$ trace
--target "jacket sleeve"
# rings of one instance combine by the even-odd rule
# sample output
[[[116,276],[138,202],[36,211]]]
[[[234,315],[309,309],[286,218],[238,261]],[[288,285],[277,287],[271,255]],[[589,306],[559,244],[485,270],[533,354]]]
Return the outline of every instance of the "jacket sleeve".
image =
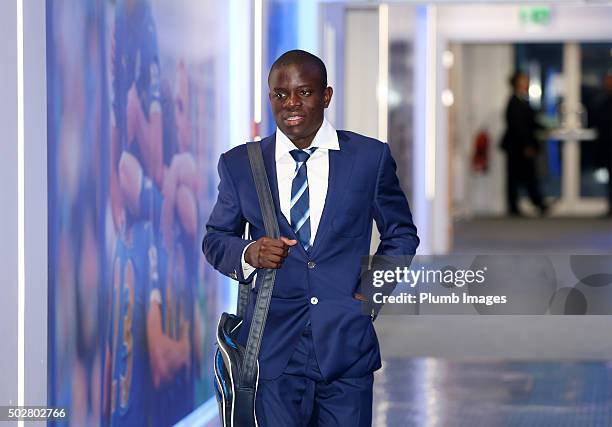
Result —
[[[397,267],[401,268],[410,266],[413,257],[419,244],[419,240],[407,199],[400,186],[396,173],[396,165],[391,155],[388,144],[383,144],[383,151],[378,165],[377,180],[373,205],[374,218],[380,233],[380,243],[371,261],[370,269],[363,274],[361,280],[360,292],[369,302],[369,309],[374,319],[383,307],[383,303],[375,303],[374,293],[391,295],[397,283],[386,283],[383,288],[373,286],[373,272],[377,270],[393,270]]]
[[[412,220],[412,216],[407,199],[400,186],[396,173],[396,165],[391,155],[388,144],[383,144],[383,152],[379,162],[374,200],[374,216],[380,235],[380,242],[375,255],[391,256],[414,255],[419,244],[416,227]]]
[[[244,232],[246,221],[243,215],[238,194],[225,160],[224,155],[220,156],[218,168],[220,179],[217,200],[206,225],[206,232],[202,244],[202,250],[208,262],[219,272],[240,282],[248,282],[252,280],[253,274],[245,278],[243,274],[242,263],[242,255],[244,248],[252,241],[241,238]]]

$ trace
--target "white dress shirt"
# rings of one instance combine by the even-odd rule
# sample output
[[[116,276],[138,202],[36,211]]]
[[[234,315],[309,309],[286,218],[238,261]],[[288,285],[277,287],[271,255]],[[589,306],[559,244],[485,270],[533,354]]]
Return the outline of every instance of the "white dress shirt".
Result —
[[[328,187],[329,169],[329,150],[340,150],[336,129],[328,121],[325,118],[309,147],[318,147],[306,162],[310,208],[311,246],[314,242],[324,207]],[[290,206],[292,182],[296,174],[296,163],[289,151],[297,148],[286,135],[277,128],[276,135],[275,158],[280,207],[282,215],[290,222]],[[246,262],[244,256],[249,245],[244,250],[242,256],[242,265],[244,277],[248,277],[255,268]]]

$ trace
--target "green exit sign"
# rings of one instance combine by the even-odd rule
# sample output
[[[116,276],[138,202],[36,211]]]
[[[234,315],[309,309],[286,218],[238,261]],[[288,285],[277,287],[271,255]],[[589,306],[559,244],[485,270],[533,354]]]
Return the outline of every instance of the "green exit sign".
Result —
[[[551,8],[544,6],[525,6],[520,8],[520,19],[523,24],[542,25],[546,25],[550,23],[551,17]]]

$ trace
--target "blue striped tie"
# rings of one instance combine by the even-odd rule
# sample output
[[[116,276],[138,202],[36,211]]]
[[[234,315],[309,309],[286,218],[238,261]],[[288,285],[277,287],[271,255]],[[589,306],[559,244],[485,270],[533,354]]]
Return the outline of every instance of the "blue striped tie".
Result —
[[[304,150],[291,150],[290,153],[296,162],[296,173],[292,183],[290,208],[291,226],[295,233],[299,241],[306,251],[311,248],[311,236],[309,195],[306,162],[316,149],[315,147]]]

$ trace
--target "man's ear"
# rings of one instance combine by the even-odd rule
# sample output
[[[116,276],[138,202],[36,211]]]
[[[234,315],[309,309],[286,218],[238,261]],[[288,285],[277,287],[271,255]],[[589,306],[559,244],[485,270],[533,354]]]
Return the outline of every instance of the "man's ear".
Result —
[[[328,86],[329,87],[325,88],[323,94],[324,108],[328,108],[329,105],[331,101],[333,93],[333,91],[332,87]]]

